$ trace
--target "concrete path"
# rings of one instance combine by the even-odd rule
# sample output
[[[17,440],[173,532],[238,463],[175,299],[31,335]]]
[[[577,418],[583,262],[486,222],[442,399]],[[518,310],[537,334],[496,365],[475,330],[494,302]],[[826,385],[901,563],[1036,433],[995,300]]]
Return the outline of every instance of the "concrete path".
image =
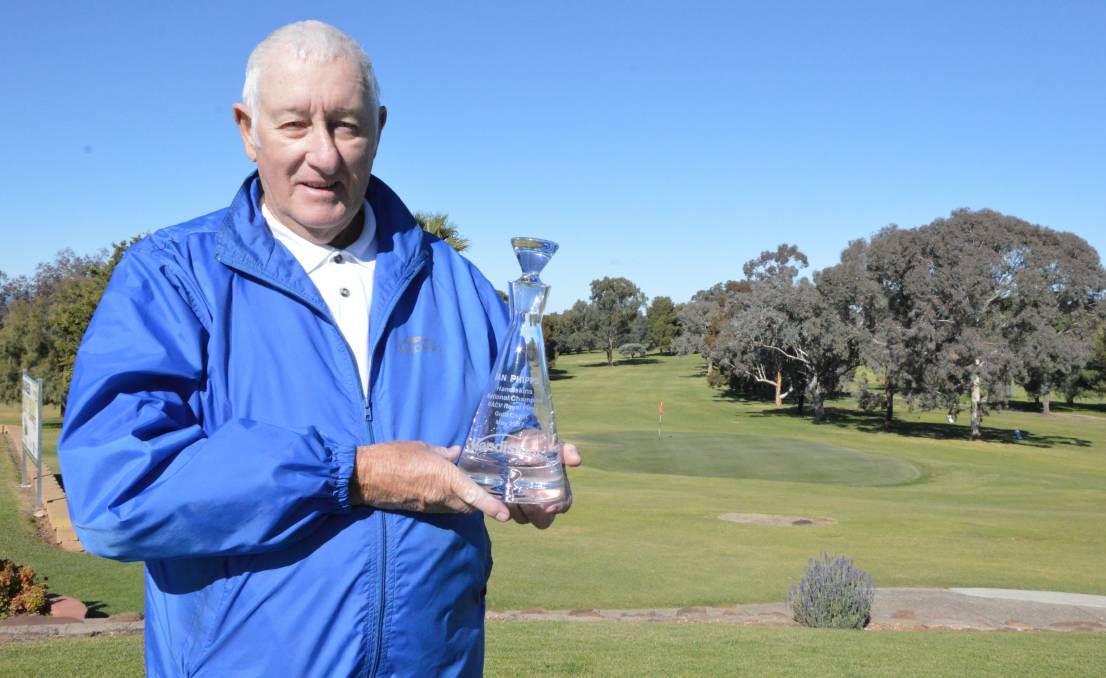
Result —
[[[1106,596],[1018,590],[982,589],[889,588],[877,589],[869,630],[989,630],[1083,632],[1106,632]],[[715,607],[661,608],[603,610],[590,608],[558,611],[539,609],[487,612],[487,619],[495,621],[647,622],[658,623],[719,623],[741,625],[796,626],[785,603],[764,603],[721,608]],[[10,619],[0,622],[0,641],[140,633],[144,622],[118,618],[85,620],[41,618],[33,619]]]
[[[1106,632],[1106,596],[1045,592],[987,589],[877,588],[869,629],[901,630],[948,629]],[[604,610],[580,609],[568,611],[551,611],[536,609],[488,613],[488,620],[677,622],[682,623],[719,623],[765,625],[796,625],[785,602],[720,607],[703,607]]]

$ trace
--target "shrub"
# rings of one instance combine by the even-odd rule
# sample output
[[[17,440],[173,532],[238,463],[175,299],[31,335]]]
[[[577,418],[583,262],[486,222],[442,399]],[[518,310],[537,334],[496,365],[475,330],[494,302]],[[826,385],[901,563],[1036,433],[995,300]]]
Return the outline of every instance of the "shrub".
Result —
[[[47,582],[36,583],[36,573],[28,566],[17,567],[12,561],[0,559],[0,619],[19,614],[43,614],[48,611]]]
[[[831,559],[824,551],[820,560],[811,559],[805,574],[798,584],[791,587],[789,602],[795,621],[806,626],[829,628],[863,628],[869,623],[874,592],[874,584],[868,573],[853,566],[853,561],[840,556]]]
[[[624,343],[616,349],[618,353],[631,359],[637,356],[644,356],[646,353],[646,349],[644,345],[639,343]]]

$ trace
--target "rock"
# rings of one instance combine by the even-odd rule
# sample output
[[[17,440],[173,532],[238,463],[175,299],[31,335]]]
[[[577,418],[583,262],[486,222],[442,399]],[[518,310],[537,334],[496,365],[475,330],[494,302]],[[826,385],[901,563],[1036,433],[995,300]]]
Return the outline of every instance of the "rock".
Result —
[[[50,616],[68,618],[79,620],[83,620],[87,615],[87,607],[80,600],[65,596],[56,596],[50,599]]]
[[[144,614],[137,612],[125,612],[109,616],[107,620],[114,622],[136,622],[144,620]]]

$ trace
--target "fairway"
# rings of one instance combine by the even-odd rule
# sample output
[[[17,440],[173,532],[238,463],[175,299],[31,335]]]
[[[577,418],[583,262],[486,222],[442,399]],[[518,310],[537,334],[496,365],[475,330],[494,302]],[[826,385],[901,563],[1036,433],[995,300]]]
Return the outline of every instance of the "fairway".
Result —
[[[569,471],[576,500],[571,511],[545,532],[491,523],[495,563],[487,597],[490,609],[671,607],[783,601],[810,559],[824,551],[847,556],[872,575],[878,586],[990,587],[1106,594],[1101,568],[1106,549],[1106,419],[1068,414],[1046,416],[1020,408],[990,413],[984,420],[984,441],[969,441],[965,417],[950,425],[942,413],[897,408],[895,430],[882,431],[882,413],[861,413],[851,397],[828,403],[828,423],[818,426],[789,403],[778,409],[770,402],[742,399],[706,385],[702,358],[654,355],[610,367],[595,354],[559,356],[551,377],[561,437],[580,446],[585,465]],[[826,518],[833,523],[808,529],[720,521],[719,515],[742,513]],[[657,438],[657,409],[664,402],[662,438]]]
[[[941,412],[898,411],[895,431],[881,431],[881,415],[860,413],[850,397],[830,403],[828,424],[817,425],[790,406],[737,398],[707,386],[699,357],[652,356],[610,368],[596,354],[561,356],[552,377],[561,437],[580,446],[585,465],[569,471],[576,503],[549,531],[488,521],[495,563],[486,601],[491,610],[720,606],[784,600],[809,560],[823,551],[849,556],[881,586],[990,587],[1106,594],[1101,565],[1106,554],[1106,418],[1064,413],[1044,416],[1021,407],[989,414],[984,422],[985,442],[968,441],[965,421],[949,425]],[[578,624],[498,622],[489,625],[487,674],[516,676],[536,666],[552,675],[714,675],[734,669],[795,675],[862,673],[874,675],[1038,675],[1046,666],[1053,675],[1073,675],[1102,658],[1102,634],[822,632],[695,625]],[[0,552],[49,576],[53,590],[82,597],[99,615],[142,608],[142,566],[65,553],[37,541],[10,493],[0,503],[8,518],[0,523]],[[17,674],[44,655],[77,653],[86,667],[125,655],[128,669],[140,673],[139,638],[75,641],[4,648],[0,664]],[[828,524],[805,528],[718,520],[728,512],[825,518]],[[14,463],[0,464],[0,477],[12,488],[18,475]],[[657,404],[665,408],[662,436],[657,438]]]
[[[909,463],[894,458],[871,455],[829,444],[798,438],[683,432],[658,434],[654,431],[624,431],[578,435],[577,440],[589,450],[588,464],[602,470],[675,475],[770,480],[847,485],[894,485],[915,481],[920,475],[918,469]]]

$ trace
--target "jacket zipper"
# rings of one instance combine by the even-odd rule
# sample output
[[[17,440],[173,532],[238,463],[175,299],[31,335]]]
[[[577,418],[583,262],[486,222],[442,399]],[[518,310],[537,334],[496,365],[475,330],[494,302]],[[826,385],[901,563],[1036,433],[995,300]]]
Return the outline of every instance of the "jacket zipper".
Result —
[[[400,299],[415,276],[423,268],[423,260],[420,256],[414,263],[400,282],[380,317],[382,327],[373,329],[377,334],[371,346],[370,372],[365,403],[366,422],[371,442],[375,442],[371,396],[372,386],[372,364],[379,364],[376,360],[377,346],[384,335],[388,321]],[[386,514],[380,514],[380,561],[381,574],[377,605],[378,611],[375,638],[374,660],[369,676],[374,677],[378,674],[381,661],[387,585],[387,533]]]
[[[387,535],[386,514],[380,513],[380,550],[379,554],[380,570],[380,583],[377,602],[378,610],[376,626],[374,660],[369,676],[376,676],[381,662],[384,616],[387,585]],[[231,267],[254,276],[302,301],[309,303],[316,312],[323,311],[322,315],[333,329],[341,335],[340,330],[328,308],[320,308],[289,287],[258,271],[254,271],[234,265],[217,256],[216,260]],[[376,346],[385,334],[381,329],[371,346],[370,373],[367,387],[363,392],[360,386],[360,377],[356,380],[364,407],[365,422],[370,444],[376,444],[374,428],[371,395],[372,387],[371,367],[375,362]],[[385,327],[399,300],[413,279],[423,267],[423,257],[418,257],[401,280],[389,301],[385,311],[381,316],[381,322]],[[351,349],[342,336],[342,343],[346,348],[346,354],[355,376],[359,374],[356,361]]]

